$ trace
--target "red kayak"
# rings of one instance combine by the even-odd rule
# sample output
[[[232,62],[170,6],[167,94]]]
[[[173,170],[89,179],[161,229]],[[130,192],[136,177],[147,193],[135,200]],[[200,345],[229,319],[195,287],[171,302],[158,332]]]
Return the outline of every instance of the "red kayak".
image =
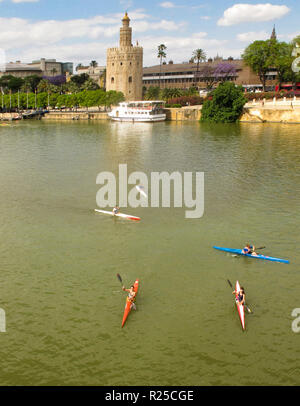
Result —
[[[122,327],[123,327],[130,312],[132,307],[132,305],[131,301],[130,301],[127,296],[126,301],[126,303],[123,318],[122,323]],[[137,279],[134,284],[134,290],[136,293],[137,294],[139,286],[139,280]]]
[[[237,308],[239,315],[241,323],[243,330],[245,330],[245,318],[244,305],[241,305],[238,301],[238,295],[240,291],[240,286],[238,281],[237,280],[235,289],[236,293],[236,302]]]

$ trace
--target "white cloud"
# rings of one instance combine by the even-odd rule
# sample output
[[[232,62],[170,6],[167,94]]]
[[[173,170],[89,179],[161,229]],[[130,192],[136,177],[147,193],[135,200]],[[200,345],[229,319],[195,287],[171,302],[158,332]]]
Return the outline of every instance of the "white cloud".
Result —
[[[106,64],[106,48],[118,46],[119,38],[119,30],[121,26],[121,20],[124,13],[107,15],[97,15],[87,19],[33,21],[20,18],[0,18],[0,48],[6,49],[6,61],[20,60],[25,63],[42,57],[49,58],[55,58],[61,61],[70,61],[76,64],[80,62],[85,64],[95,59],[101,66]],[[232,45],[228,46],[229,42],[208,37],[207,33],[199,32],[192,35],[184,33],[185,22],[180,23],[165,19],[154,19],[140,9],[130,12],[131,24],[133,28],[133,42],[138,38],[139,43],[144,49],[144,65],[148,66],[158,64],[157,51],[157,46],[164,42],[167,47],[167,61],[171,59],[177,64],[190,59],[194,50],[202,47],[210,57],[219,54],[225,56],[239,56],[241,52],[239,49],[231,49]]]
[[[265,31],[261,31],[259,32],[251,32],[241,33],[237,35],[237,40],[243,42],[248,42],[258,40],[265,40],[270,38],[270,33],[268,33]]]
[[[97,40],[117,36],[121,25],[122,14],[118,15],[102,16],[101,15],[86,19],[78,19],[62,21],[56,20],[47,20],[34,22],[20,18],[0,18],[0,46],[6,50],[30,46],[33,42],[37,46],[50,45],[58,43],[62,41],[66,42],[73,40]],[[182,23],[176,23],[170,20],[149,21],[147,15],[138,10],[129,14],[133,22],[132,26],[135,33],[157,30],[176,31],[185,25]]]
[[[287,6],[283,5],[273,5],[269,3],[259,4],[254,5],[248,4],[236,4],[229,8],[225,10],[222,18],[218,20],[218,26],[229,26],[241,23],[250,22],[257,22],[268,21],[280,18],[287,14],[290,10]]]
[[[167,47],[167,62],[172,59],[176,63],[180,63],[184,61],[189,61],[194,50],[200,47],[206,51],[208,56],[215,56],[218,54],[226,57],[230,56],[239,57],[244,49],[232,49],[226,40],[219,40],[208,37],[207,33],[203,32],[199,32],[191,36],[173,36],[169,35],[163,36],[144,35],[139,38],[139,44],[144,48],[144,66],[150,66],[160,64],[157,55],[157,48],[159,44],[164,43]],[[100,41],[92,41],[87,43],[77,42],[70,44],[42,44],[38,45],[34,44],[25,48],[15,49],[10,50],[7,56],[8,61],[20,60],[23,62],[31,62],[42,57],[49,58],[55,58],[60,61],[73,61],[75,65],[80,62],[87,65],[91,60],[96,60],[101,65],[106,65],[106,52],[107,48],[116,46],[117,42],[115,38],[105,38]]]
[[[174,3],[170,2],[166,1],[168,2],[164,2],[160,3],[160,6],[163,8],[174,8],[176,7]]]
[[[120,0],[120,5],[126,9],[130,8],[131,6],[132,8],[133,2],[132,0],[131,0]]]
[[[228,41],[209,38],[206,32],[199,32],[189,36],[174,37],[172,36],[161,36],[157,37],[150,36],[142,38],[140,42],[144,49],[144,66],[158,65],[160,60],[157,57],[157,46],[162,43],[168,47],[166,51],[167,55],[166,62],[173,60],[175,64],[189,61],[191,59],[193,51],[198,48],[204,49],[208,56],[214,57],[218,54],[227,57],[231,56],[239,58],[244,49],[234,49],[228,46]]]
[[[26,3],[24,2],[30,3],[39,2],[39,0],[12,0],[13,3]]]

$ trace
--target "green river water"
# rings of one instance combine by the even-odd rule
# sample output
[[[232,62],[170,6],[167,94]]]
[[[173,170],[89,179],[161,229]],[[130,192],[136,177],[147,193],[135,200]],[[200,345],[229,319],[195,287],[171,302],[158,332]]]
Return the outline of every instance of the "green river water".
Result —
[[[0,306],[6,313],[6,332],[0,333],[0,385],[296,385],[300,384],[300,334],[292,331],[292,310],[300,307],[299,201],[300,196],[300,126],[273,124],[206,125],[171,122],[148,124],[24,121],[0,128]],[[119,163],[128,163],[128,172],[142,171],[149,175],[153,171],[205,172],[205,213],[201,219],[185,219],[185,208],[128,208],[121,211],[142,217],[142,222],[126,221],[95,213],[97,192],[96,177],[100,171],[113,171],[117,176]],[[265,247],[264,254],[291,260],[290,265],[232,256],[212,249],[213,245],[241,248],[247,241]],[[234,282],[238,279],[245,288],[247,301],[254,313],[246,315],[246,332],[242,330],[227,278]],[[135,312],[131,313],[123,330],[121,324],[126,297],[117,278],[119,272],[127,288],[138,277],[141,283]]]

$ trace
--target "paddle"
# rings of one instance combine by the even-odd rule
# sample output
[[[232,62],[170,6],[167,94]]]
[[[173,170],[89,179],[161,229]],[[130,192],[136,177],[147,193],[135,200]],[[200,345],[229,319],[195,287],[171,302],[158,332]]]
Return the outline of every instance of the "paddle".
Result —
[[[120,274],[117,274],[117,277],[122,285],[123,286],[122,278],[121,278]]]
[[[253,313],[249,307],[244,303],[245,308],[246,308],[249,313]],[[231,281],[227,279],[229,286],[230,284],[231,289],[233,289],[233,286],[231,282],[229,282]]]

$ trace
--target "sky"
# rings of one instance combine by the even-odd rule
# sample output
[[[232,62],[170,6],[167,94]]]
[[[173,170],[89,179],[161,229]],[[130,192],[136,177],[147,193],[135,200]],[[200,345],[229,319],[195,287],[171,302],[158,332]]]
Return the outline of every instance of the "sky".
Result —
[[[171,60],[175,63],[188,62],[194,50],[200,48],[206,52],[207,57],[221,56],[239,58],[248,44],[255,40],[270,38],[274,23],[279,40],[288,42],[300,33],[300,0],[235,0],[175,0],[171,1],[157,0],[15,0],[0,0],[0,63],[14,61],[30,62],[42,58],[54,58],[61,62],[73,62],[75,67],[78,63],[89,64],[91,60],[96,60],[99,65],[106,65],[106,48],[118,46],[121,20],[127,10],[133,30],[133,45],[137,41],[144,49],[144,66],[158,65],[157,46],[164,43],[167,47],[166,63]]]

